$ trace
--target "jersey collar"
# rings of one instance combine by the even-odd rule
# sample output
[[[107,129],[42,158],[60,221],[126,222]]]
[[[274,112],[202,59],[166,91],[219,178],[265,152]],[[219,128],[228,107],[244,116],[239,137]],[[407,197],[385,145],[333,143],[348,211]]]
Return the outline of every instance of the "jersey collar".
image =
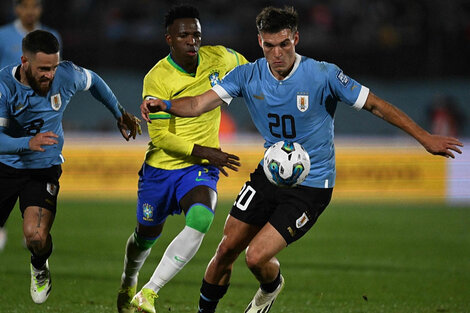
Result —
[[[167,61],[175,68],[179,71],[183,73],[187,74],[193,77],[197,76],[196,75],[196,73],[189,73],[186,71],[180,66],[172,59],[171,55],[170,53],[167,57]],[[198,66],[200,62],[200,55],[198,52],[198,56],[197,65]],[[196,68],[197,69],[197,66]]]
[[[284,81],[291,77],[296,71],[299,66],[300,62],[302,57],[298,54],[296,52],[296,58],[294,64],[294,65],[291,71],[284,79],[280,80],[279,80],[275,77],[274,76],[271,71],[269,65],[267,61],[266,62],[268,69],[269,72],[272,77],[277,81]]]

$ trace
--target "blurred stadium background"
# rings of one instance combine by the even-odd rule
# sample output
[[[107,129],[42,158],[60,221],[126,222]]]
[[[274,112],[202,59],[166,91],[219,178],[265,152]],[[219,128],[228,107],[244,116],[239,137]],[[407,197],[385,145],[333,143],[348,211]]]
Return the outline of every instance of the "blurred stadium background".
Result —
[[[300,14],[300,42],[296,49],[300,54],[338,64],[346,73],[401,109],[428,130],[452,131],[467,144],[464,154],[451,160],[428,155],[421,146],[405,134],[368,113],[350,110],[340,103],[336,115],[337,181],[332,205],[302,243],[291,247],[281,256],[285,272],[290,279],[286,294],[278,300],[276,312],[291,312],[290,306],[296,306],[296,312],[468,312],[469,273],[470,171],[470,107],[468,103],[470,96],[470,0],[424,0],[412,1],[398,0],[248,1],[208,0],[191,2],[200,8],[204,44],[222,44],[238,51],[251,60],[263,56],[256,39],[255,16],[266,5],[294,5]],[[148,136],[144,124],[144,134],[135,142],[123,142],[110,113],[87,93],[80,93],[69,104],[63,121],[66,133],[59,213],[54,227],[55,253],[51,259],[56,287],[47,305],[39,307],[30,302],[28,291],[28,253],[21,246],[20,216],[16,209],[8,223],[9,241],[0,259],[0,312],[113,312],[125,241],[135,224],[134,212],[138,171],[144,157]],[[169,53],[163,39],[163,15],[175,1],[135,0],[44,0],[43,23],[58,30],[63,40],[63,58],[96,71],[107,81],[125,107],[135,114],[139,114],[143,76],[157,61]],[[182,275],[177,276],[160,295],[167,311],[192,312],[197,299],[200,277],[220,238],[226,213],[239,189],[262,156],[261,138],[256,132],[241,99],[224,109],[234,128],[227,127],[221,136],[222,149],[241,156],[243,165],[240,171],[220,180],[219,194],[222,199],[216,221],[199,252]],[[231,290],[224,301],[222,312],[240,312],[256,287],[252,277],[243,264],[238,264]],[[142,283],[149,277],[165,247],[181,227],[182,218],[169,219],[165,234],[141,273]],[[11,0],[1,0],[0,5],[0,25],[14,20]]]
[[[298,53],[337,64],[349,75],[369,87],[375,93],[399,107],[425,128],[455,135],[465,141],[470,137],[470,128],[467,124],[470,113],[469,98],[470,74],[470,0],[441,1],[363,0],[297,1],[237,1],[236,7],[226,0],[192,1],[200,9],[204,44],[221,44],[235,49],[251,60],[261,57],[262,52],[257,43],[254,19],[261,8],[267,5],[295,5],[300,15],[300,42],[297,48]],[[420,146],[400,131],[367,113],[350,110],[339,103],[336,115],[336,138],[338,161],[338,183],[335,192],[335,199],[396,199],[398,194],[406,199],[469,202],[469,152],[453,161],[428,156]],[[106,80],[129,111],[139,115],[143,75],[169,51],[164,41],[163,16],[174,1],[126,0],[113,1],[71,0],[44,0],[43,23],[58,30],[63,39],[63,58],[94,70]],[[80,93],[70,103],[63,120],[66,133],[65,157],[62,196],[74,196],[86,194],[103,195],[103,189],[122,196],[135,197],[136,173],[142,161],[147,139],[147,132],[135,143],[121,143],[110,114],[87,93]],[[221,178],[221,195],[231,199],[262,154],[261,141],[241,99],[226,107],[221,137],[223,150],[240,152],[244,166],[241,172],[228,180]],[[0,3],[0,25],[14,20],[11,0]],[[103,175],[92,175],[94,180],[90,181],[90,173],[97,172]]]
[[[399,107],[428,130],[449,131],[465,141],[470,137],[470,129],[467,125],[470,114],[469,98],[470,74],[470,0],[441,1],[361,0],[299,1],[237,1],[236,7],[226,0],[192,1],[200,8],[204,44],[221,44],[236,49],[252,61],[263,54],[257,43],[254,18],[264,5],[295,5],[300,15],[300,42],[297,48],[298,53],[337,64],[349,75],[369,87],[375,93]],[[469,152],[453,161],[430,157],[412,140],[399,130],[365,112],[354,112],[339,103],[336,115],[336,133],[338,153],[338,183],[335,192],[335,199],[394,199],[398,196],[407,199],[440,201],[452,199],[469,202]],[[156,61],[168,54],[168,48],[164,42],[163,15],[175,1],[125,0],[114,1],[70,0],[44,0],[43,23],[57,29],[63,39],[63,58],[92,69],[104,77],[128,111],[139,114],[142,78]],[[135,143],[121,143],[110,114],[87,93],[80,93],[72,100],[65,114],[64,125],[67,135],[64,154],[68,161],[64,166],[62,197],[89,194],[106,196],[102,190],[134,198],[136,173],[142,161],[147,139],[147,132]],[[221,136],[223,150],[240,152],[244,165],[241,172],[228,180],[221,178],[221,195],[231,199],[261,156],[260,139],[241,99],[224,110],[226,118]],[[13,20],[12,1],[2,1],[0,5],[0,23],[4,24]],[[96,171],[103,175],[89,175]]]

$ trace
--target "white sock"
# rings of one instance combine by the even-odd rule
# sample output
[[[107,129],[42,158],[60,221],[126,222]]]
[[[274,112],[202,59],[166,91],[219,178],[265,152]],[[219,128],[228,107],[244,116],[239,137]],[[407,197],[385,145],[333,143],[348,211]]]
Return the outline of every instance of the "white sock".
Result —
[[[140,249],[135,242],[134,233],[132,233],[127,242],[125,255],[124,260],[124,268],[123,273],[121,279],[121,287],[127,287],[134,286],[137,282],[138,274],[144,263],[151,251],[151,249],[143,250]]]
[[[154,272],[150,281],[142,288],[148,288],[154,290],[156,293],[183,268],[187,262],[189,262],[196,253],[200,246],[204,237],[204,233],[198,231],[186,225],[183,230],[177,235],[167,248],[160,262]]]

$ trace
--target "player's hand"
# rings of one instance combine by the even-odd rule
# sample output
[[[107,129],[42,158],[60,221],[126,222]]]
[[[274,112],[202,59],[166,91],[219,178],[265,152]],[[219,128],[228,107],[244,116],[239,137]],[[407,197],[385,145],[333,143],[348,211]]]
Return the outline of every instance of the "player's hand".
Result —
[[[224,166],[234,171],[238,171],[238,167],[241,165],[239,161],[239,157],[235,155],[224,152],[220,149],[201,146],[195,144],[192,152],[192,156],[201,157],[199,158],[207,159],[211,165],[216,166],[220,171],[223,175],[228,176],[228,173],[225,171]]]
[[[49,132],[39,133],[35,135],[35,136],[31,138],[29,142],[29,146],[30,150],[43,152],[46,150],[41,146],[48,146],[53,145],[58,143],[58,141],[54,138],[58,138],[59,136],[51,131],[47,131]]]
[[[118,120],[117,118],[117,125],[122,135],[127,142],[132,137],[134,140],[137,134],[141,135],[142,133],[141,127],[140,124],[141,120],[136,117],[128,112],[124,111],[122,115]]]
[[[159,99],[155,98],[156,99],[144,99],[140,107],[142,117],[146,122],[151,123],[151,121],[149,117],[149,113],[154,113],[159,111],[163,111],[167,109],[167,107],[165,103]]]
[[[436,135],[432,135],[430,134],[423,143],[423,145],[428,152],[434,155],[439,155],[443,156],[447,158],[455,158],[453,151],[460,154],[463,152],[458,148],[464,146],[458,139],[451,137]]]

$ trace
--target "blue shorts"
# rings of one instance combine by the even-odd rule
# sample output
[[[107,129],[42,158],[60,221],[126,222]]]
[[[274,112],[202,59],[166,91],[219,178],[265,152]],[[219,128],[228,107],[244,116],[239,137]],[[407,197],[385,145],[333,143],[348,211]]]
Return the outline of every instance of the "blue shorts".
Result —
[[[147,226],[154,226],[163,223],[169,215],[177,214],[181,214],[182,210],[178,202],[192,189],[197,186],[206,186],[217,192],[216,186],[219,178],[219,168],[208,165],[194,165],[186,168],[174,170],[167,170],[156,168],[144,163],[139,173],[138,195],[137,208],[137,219],[140,224]]]

